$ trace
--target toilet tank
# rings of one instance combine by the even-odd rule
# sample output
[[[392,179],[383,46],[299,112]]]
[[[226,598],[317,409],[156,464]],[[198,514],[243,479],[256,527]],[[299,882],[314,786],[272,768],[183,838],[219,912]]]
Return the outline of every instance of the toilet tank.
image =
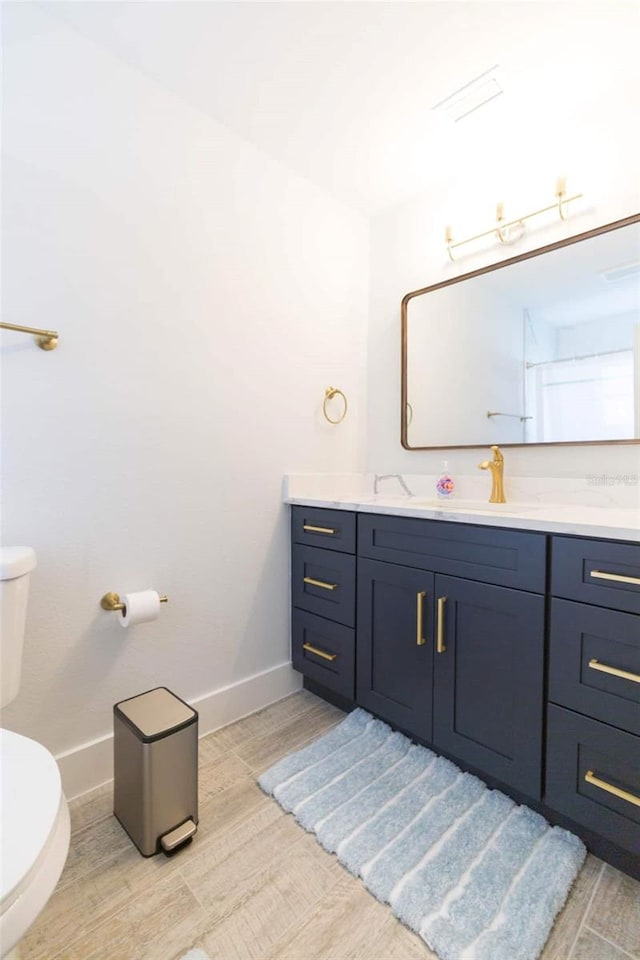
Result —
[[[16,697],[20,684],[24,633],[26,621],[30,574],[36,565],[36,555],[32,548],[21,546],[0,547],[0,707],[4,707]]]

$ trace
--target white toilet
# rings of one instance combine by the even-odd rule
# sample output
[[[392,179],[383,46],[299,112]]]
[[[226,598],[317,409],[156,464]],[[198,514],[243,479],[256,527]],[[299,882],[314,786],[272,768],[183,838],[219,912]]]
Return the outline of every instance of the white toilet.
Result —
[[[0,887],[0,957],[18,958],[19,943],[48,901],[61,875],[68,854],[70,835],[69,813],[56,760],[42,745],[24,736],[2,729],[0,733],[1,824],[0,845],[1,852]],[[29,547],[0,548],[0,706],[6,706],[17,694],[19,688],[30,573],[36,565],[36,553]]]

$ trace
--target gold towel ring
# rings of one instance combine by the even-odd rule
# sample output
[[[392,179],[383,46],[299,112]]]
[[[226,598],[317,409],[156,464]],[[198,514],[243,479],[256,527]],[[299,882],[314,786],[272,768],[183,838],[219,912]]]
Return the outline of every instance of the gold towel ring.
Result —
[[[325,392],[325,397],[323,403],[323,413],[325,418],[329,423],[336,424],[340,423],[346,417],[348,404],[345,394],[339,389],[331,387],[328,387]],[[327,402],[335,397],[337,395],[342,397],[344,404],[344,408],[341,416],[336,419],[332,419],[327,412]]]

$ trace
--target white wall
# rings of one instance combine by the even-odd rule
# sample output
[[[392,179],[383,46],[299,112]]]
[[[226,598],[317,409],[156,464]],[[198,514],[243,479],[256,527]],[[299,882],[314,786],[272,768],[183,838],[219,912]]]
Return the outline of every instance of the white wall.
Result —
[[[368,367],[368,430],[368,471],[438,474],[443,454],[438,451],[404,451],[400,443],[400,302],[406,293],[640,211],[639,157],[637,134],[623,102],[614,103],[609,138],[594,140],[589,116],[573,116],[565,130],[566,141],[558,141],[557,131],[545,129],[545,116],[527,115],[528,135],[522,141],[508,129],[499,129],[494,142],[480,110],[457,149],[465,151],[454,158],[460,173],[411,201],[376,217],[372,223],[370,273],[371,280]],[[638,446],[573,446],[514,448],[505,453],[505,476],[583,477],[592,474],[638,474],[640,467]],[[584,200],[574,205],[568,223],[551,214],[531,222],[528,235],[514,247],[501,248],[495,243],[460,249],[457,263],[449,262],[444,242],[445,226],[452,225],[456,240],[490,228],[497,201],[504,201],[506,218],[537,209],[552,201],[556,176],[565,173],[569,192],[585,192]],[[481,449],[446,451],[452,474],[475,474]],[[444,126],[438,151],[449,149]]]
[[[364,469],[364,370],[366,339],[368,227],[360,217],[241,138],[29,3],[4,8],[4,320],[59,329],[59,349],[45,354],[19,333],[3,335],[4,543],[33,545],[40,561],[32,580],[22,690],[2,719],[5,725],[38,739],[57,754],[110,733],[112,703],[161,683],[190,700],[275,667],[273,687],[262,684],[262,695],[274,699],[299,682],[297,674],[277,670],[288,658],[288,522],[280,498],[284,472],[355,471]],[[149,588],[168,593],[170,600],[157,622],[122,631],[116,616],[98,608],[102,593]],[[339,386],[349,398],[349,418],[332,428],[321,417],[322,398],[327,385]]]
[[[447,445],[473,443],[481,439],[488,445],[495,443],[497,435],[504,441],[521,442],[523,435],[523,424],[518,418],[487,418],[487,411],[516,414],[523,410],[523,310],[483,281],[482,277],[471,284],[454,285],[410,300],[408,306],[408,398],[414,413],[408,431],[409,444],[420,445],[428,436],[434,444]],[[485,320],[484,325],[476,322],[479,315]]]

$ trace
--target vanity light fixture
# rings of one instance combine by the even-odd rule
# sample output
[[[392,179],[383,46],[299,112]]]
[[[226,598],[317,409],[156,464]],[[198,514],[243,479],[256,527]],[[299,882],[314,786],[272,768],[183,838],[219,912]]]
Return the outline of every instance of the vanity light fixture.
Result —
[[[568,220],[568,204],[581,198],[582,194],[567,195],[565,177],[559,177],[556,183],[554,203],[509,221],[505,223],[503,203],[498,203],[496,210],[496,223],[492,228],[460,241],[454,241],[451,226],[445,227],[445,241],[450,260],[455,261],[453,251],[461,246],[486,237],[495,237],[501,245],[507,245],[517,242],[526,232],[526,221],[532,218],[551,211],[556,211],[561,220]]]

